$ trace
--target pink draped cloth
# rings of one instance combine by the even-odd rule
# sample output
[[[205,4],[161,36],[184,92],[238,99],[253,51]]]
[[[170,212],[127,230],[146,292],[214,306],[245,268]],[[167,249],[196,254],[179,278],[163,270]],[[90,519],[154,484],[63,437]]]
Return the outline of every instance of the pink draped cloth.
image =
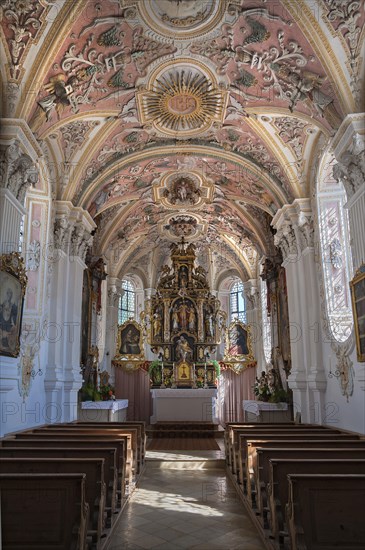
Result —
[[[255,382],[256,372],[256,368],[248,368],[241,374],[236,374],[229,369],[222,372],[219,380],[218,393],[217,414],[219,422],[223,425],[227,422],[232,422],[236,421],[240,422],[244,420],[243,411],[243,400],[254,400],[253,386]],[[115,371],[115,394],[117,399],[128,399],[127,420],[143,420],[149,425],[152,410],[152,401],[150,391],[150,380],[148,372],[141,369],[132,373],[128,373],[119,368]]]
[[[241,374],[236,374],[230,369],[223,371],[220,377],[218,391],[218,411],[217,411],[219,422],[223,425],[228,422],[240,422],[244,420],[243,405],[243,400],[253,400],[254,396],[253,387],[255,383],[256,372],[256,368],[252,367],[247,369]]]
[[[120,368],[116,368],[115,373],[115,394],[117,399],[128,399],[127,420],[144,420],[148,425],[150,422],[151,411],[150,380],[149,373],[141,369],[139,369],[132,373],[125,372]]]

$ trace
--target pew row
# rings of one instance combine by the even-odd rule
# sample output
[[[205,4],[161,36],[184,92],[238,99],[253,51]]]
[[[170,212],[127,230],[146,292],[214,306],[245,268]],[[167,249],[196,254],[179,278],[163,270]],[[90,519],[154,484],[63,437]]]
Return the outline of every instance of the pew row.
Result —
[[[365,458],[365,438],[359,434],[318,426],[307,426],[298,429],[297,425],[290,424],[286,425],[241,425],[229,426],[230,435],[225,434],[226,442],[226,452],[232,454],[226,461],[227,469],[238,493],[251,516],[252,520],[259,530],[267,548],[271,550],[289,550],[288,527],[285,523],[285,512],[289,493],[287,476],[292,473],[290,466],[291,460],[302,461],[305,474],[329,473],[325,471],[313,471],[313,459],[324,464],[329,461],[335,461],[331,467],[331,473],[341,475],[352,473],[364,474]],[[271,474],[271,463],[279,459],[286,460],[287,470],[277,470]],[[234,459],[233,442],[238,446],[239,452]],[[272,491],[275,495],[276,499],[271,498]],[[282,496],[280,501],[278,495],[278,490]],[[342,470],[340,462],[345,463]],[[316,546],[309,546],[314,550]],[[238,471],[233,473],[236,467]]]
[[[137,428],[137,464],[138,462],[137,474],[140,474],[142,470],[145,461],[147,436],[146,435],[146,426],[145,421],[137,421],[113,422],[113,424],[104,422],[99,422],[75,421],[69,424],[75,426],[80,426],[106,429],[112,431],[116,429],[125,428]]]
[[[101,440],[113,439],[118,440],[124,440],[126,444],[124,457],[126,473],[126,483],[128,491],[136,480],[136,430],[134,429],[112,431],[100,429],[93,429],[92,427],[84,428],[69,427],[68,425],[58,425],[54,427],[47,427],[28,430],[15,435],[15,437],[25,438],[34,436],[38,437],[48,437],[67,438],[74,437],[80,439],[84,439],[88,437],[97,438]]]
[[[115,491],[107,501],[113,513],[115,512],[117,507],[121,507],[122,501],[121,494],[125,489],[125,470],[124,453],[125,442],[122,440],[110,440],[102,441],[98,439],[89,438],[81,440],[77,438],[66,438],[32,437],[28,433],[25,437],[7,438],[0,441],[1,447],[37,447],[44,450],[48,447],[64,449],[65,448],[83,448],[106,449],[112,448],[116,451],[117,475],[117,483]]]
[[[116,511],[117,501],[118,472],[117,467],[117,457],[115,448],[99,448],[85,447],[81,448],[71,447],[50,447],[44,444],[42,447],[18,446],[20,445],[8,446],[5,442],[5,446],[0,446],[0,460],[11,458],[51,458],[60,460],[67,459],[90,459],[94,458],[104,460],[105,500],[104,511],[106,515],[105,520],[105,526],[110,528],[113,515]]]
[[[365,475],[335,474],[288,474],[289,497],[286,509],[286,515],[290,538],[290,546],[292,550],[333,550],[337,549],[346,550],[363,550],[365,546]]]
[[[5,458],[1,456],[0,465],[0,473],[5,474],[26,473],[30,474],[35,473],[39,474],[78,473],[85,474],[85,499],[89,507],[89,520],[87,530],[87,536],[96,549],[100,549],[101,538],[104,525],[104,519],[105,497],[106,492],[104,478],[104,459],[76,458],[63,458],[62,461],[58,458],[22,458],[18,457],[10,458]]]
[[[87,550],[87,531],[89,508],[85,498],[85,474],[55,474],[19,474],[9,473],[0,475],[1,509],[1,533],[2,549],[7,550],[38,550],[42,548],[46,550]]]
[[[365,455],[363,459],[337,458],[333,458],[333,453],[327,453],[332,458],[322,459],[313,458],[307,454],[307,458],[295,459],[291,458],[279,459],[277,458],[269,460],[270,464],[269,480],[267,485],[267,489],[269,505],[269,521],[271,533],[282,549],[284,546],[284,537],[288,535],[285,519],[285,508],[289,498],[289,486],[287,480],[288,474],[341,474],[360,474],[365,475]],[[305,457],[306,453],[302,453]]]

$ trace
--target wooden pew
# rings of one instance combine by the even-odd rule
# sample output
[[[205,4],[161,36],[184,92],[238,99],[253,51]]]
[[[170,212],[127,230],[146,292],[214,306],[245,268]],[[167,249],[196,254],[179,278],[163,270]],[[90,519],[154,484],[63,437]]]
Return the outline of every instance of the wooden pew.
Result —
[[[319,426],[313,426],[300,425],[300,427],[295,426],[281,427],[274,425],[274,427],[247,429],[242,429],[234,430],[234,442],[232,448],[232,473],[238,475],[239,464],[241,457],[241,448],[242,438],[245,436],[261,436],[263,440],[265,436],[271,436],[289,433],[290,434],[311,433],[321,435],[322,433],[324,437],[328,437],[340,435],[343,437],[354,438],[354,436],[347,434],[345,434],[339,430],[333,430]]]
[[[250,441],[259,440],[263,441],[290,440],[310,439],[314,441],[329,441],[333,440],[340,441],[350,441],[357,440],[355,435],[342,433],[336,434],[329,430],[323,432],[315,430],[308,429],[299,431],[294,430],[256,434],[256,438],[249,434],[247,435],[240,434],[239,439],[239,459],[237,465],[237,481],[243,487],[245,487],[245,474],[253,468],[254,468],[254,452],[250,456],[246,454],[248,449],[247,442]],[[246,488],[248,492],[250,489],[246,482]]]
[[[270,479],[270,460],[285,457],[292,458],[293,454],[288,453],[288,449],[297,450],[287,441],[288,447],[285,451],[285,454],[277,452],[277,448],[256,448],[257,460],[257,467],[254,471],[254,485],[256,489],[256,501],[258,512],[261,516],[264,528],[268,528],[267,519],[268,506],[267,493],[267,485]],[[356,448],[348,447],[340,448],[336,448],[336,442],[332,443],[323,444],[323,447],[315,447],[308,441],[302,441],[300,451],[305,459],[309,460],[313,458],[323,458],[327,457],[332,459],[343,458],[354,458],[354,450],[356,458],[364,458],[365,446],[357,448],[361,452],[356,455]],[[297,452],[295,457],[299,458]]]
[[[4,550],[73,550],[86,550],[87,546],[86,532],[87,528],[89,509],[85,499],[85,474],[0,474],[1,510],[2,545]]]
[[[289,495],[287,478],[288,474],[300,474],[304,473],[321,474],[365,474],[365,451],[363,459],[334,459],[330,458],[322,459],[274,459],[269,460],[270,465],[269,480],[267,487],[269,506],[269,521],[271,534],[283,548],[284,544],[284,532],[286,531],[285,518],[285,509]]]
[[[85,486],[85,499],[89,506],[89,520],[87,533],[96,549],[100,548],[102,532],[104,527],[105,490],[104,473],[104,459],[76,458],[40,458],[7,458],[1,457],[0,466],[0,473],[4,474],[19,473],[42,473],[46,474],[65,473],[83,473],[86,475]]]
[[[125,440],[108,439],[104,440],[93,438],[83,438],[55,436],[54,437],[46,436],[39,437],[39,434],[25,434],[22,438],[18,433],[18,437],[6,438],[0,441],[1,447],[35,447],[44,448],[48,447],[65,448],[75,447],[76,448],[87,448],[92,447],[96,449],[101,449],[114,448],[116,452],[117,472],[117,485],[113,500],[108,502],[114,512],[117,505],[121,505],[120,493],[125,494]],[[119,493],[119,502],[117,497]]]
[[[140,454],[139,459],[140,467],[137,473],[139,474],[142,466],[144,465],[146,452],[146,425],[145,421],[131,421],[110,423],[104,422],[92,422],[76,421],[72,423],[72,425],[89,426],[97,427],[98,426],[109,429],[121,428],[126,427],[138,427],[138,435]]]
[[[333,550],[337,549],[346,550],[363,550],[365,546],[365,475],[305,474],[289,474],[289,499],[286,512],[292,550]]]
[[[226,425],[225,436],[225,440],[226,454],[228,454],[228,462],[232,469],[232,473],[236,473],[234,470],[234,449],[238,449],[239,435],[240,432],[244,433],[248,430],[253,430],[253,433],[265,431],[265,432],[273,430],[289,429],[293,428],[298,429],[305,429],[309,428],[321,430],[321,431],[331,429],[325,426],[321,426],[308,424],[296,424],[291,422],[289,423],[231,423]]]
[[[87,422],[82,424],[77,423],[59,424],[51,424],[39,429],[56,430],[79,430],[81,433],[85,431],[90,431],[94,434],[101,435],[123,435],[126,433],[131,433],[132,464],[133,472],[135,477],[139,474],[141,467],[141,447],[142,443],[141,436],[141,427],[138,423],[134,425],[125,423],[111,423],[105,424],[99,423],[92,423]]]
[[[225,424],[224,441],[226,461],[227,466],[231,467],[232,463],[232,446],[234,442],[234,432],[240,429],[253,429],[258,426],[265,427],[271,427],[275,424],[271,423],[254,423],[230,422]],[[280,427],[281,426],[289,427],[294,425],[294,422],[290,422],[286,423],[280,423]]]
[[[82,459],[95,458],[104,460],[104,481],[106,490],[104,510],[106,514],[106,526],[110,527],[117,502],[117,488],[118,482],[117,457],[115,448],[102,448],[98,447],[97,449],[89,447],[82,448],[70,447],[53,447],[43,444],[42,447],[8,446],[0,446],[0,460],[8,458],[51,458],[56,459],[71,458]]]
[[[135,474],[137,467],[136,459],[137,451],[137,428],[132,428],[114,431],[99,429],[95,429],[92,427],[74,427],[71,425],[56,425],[42,428],[38,428],[25,431],[20,434],[23,438],[26,434],[49,435],[53,434],[58,437],[61,436],[89,437],[106,438],[125,439],[127,449],[125,458],[126,468],[126,482],[130,489],[135,479]]]

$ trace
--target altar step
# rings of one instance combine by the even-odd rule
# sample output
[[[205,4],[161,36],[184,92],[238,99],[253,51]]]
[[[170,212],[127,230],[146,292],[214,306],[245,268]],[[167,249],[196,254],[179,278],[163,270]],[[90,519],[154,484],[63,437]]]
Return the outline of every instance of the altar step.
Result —
[[[224,433],[224,429],[218,424],[207,422],[179,422],[174,421],[170,422],[158,422],[155,424],[149,426],[146,431],[148,437],[155,438],[215,438],[223,437]]]
[[[162,460],[158,459],[148,459],[148,469],[179,470],[188,470],[192,471],[201,470],[225,470],[225,459],[209,459],[209,458],[198,460],[194,458],[189,459],[187,456],[186,458],[172,459],[167,458]]]

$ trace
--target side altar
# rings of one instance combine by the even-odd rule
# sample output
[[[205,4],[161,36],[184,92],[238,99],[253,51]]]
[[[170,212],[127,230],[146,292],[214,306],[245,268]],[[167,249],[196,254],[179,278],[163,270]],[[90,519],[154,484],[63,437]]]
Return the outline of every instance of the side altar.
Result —
[[[171,266],[164,265],[159,276],[155,295],[147,301],[143,315],[147,328],[147,340],[153,352],[158,356],[161,367],[151,373],[153,388],[165,387],[180,388],[214,388],[216,384],[216,374],[214,365],[209,361],[223,337],[226,320],[226,313],[220,309],[220,301],[211,294],[206,272],[202,266],[195,264],[196,260],[195,247],[192,243],[186,244],[183,238],[180,244],[171,244]]]

